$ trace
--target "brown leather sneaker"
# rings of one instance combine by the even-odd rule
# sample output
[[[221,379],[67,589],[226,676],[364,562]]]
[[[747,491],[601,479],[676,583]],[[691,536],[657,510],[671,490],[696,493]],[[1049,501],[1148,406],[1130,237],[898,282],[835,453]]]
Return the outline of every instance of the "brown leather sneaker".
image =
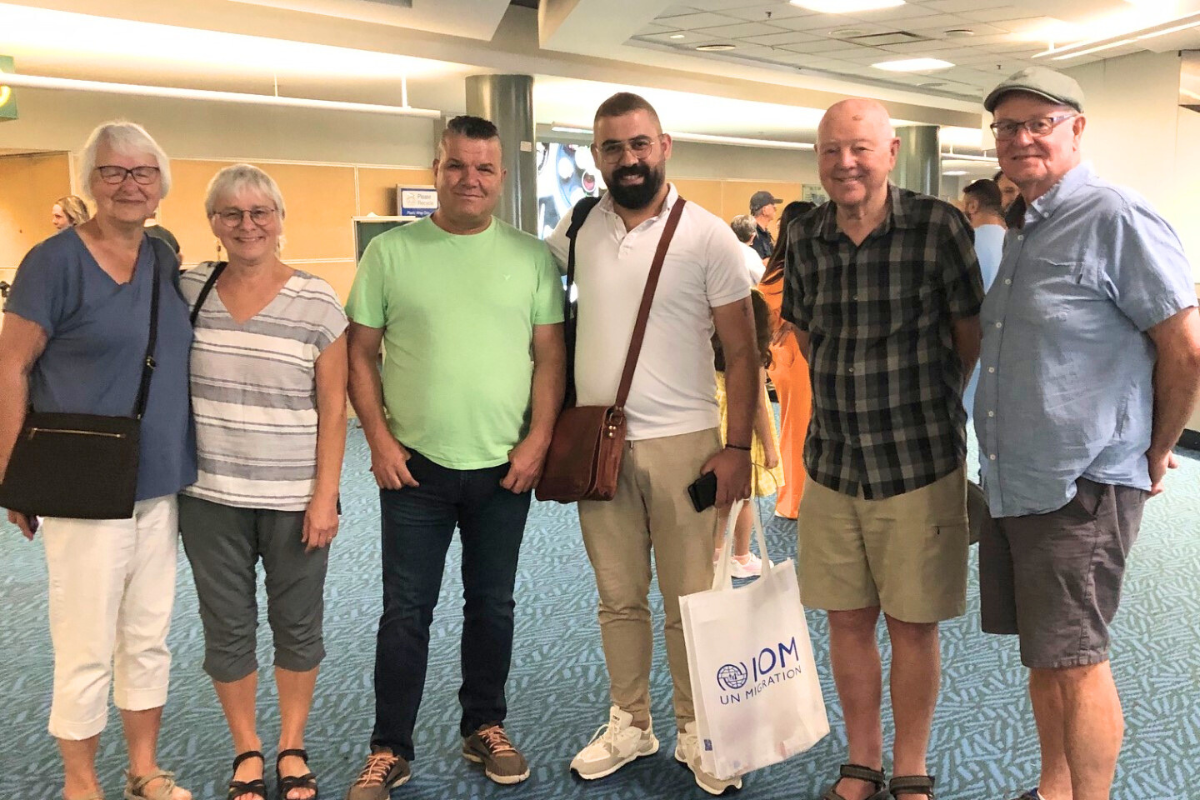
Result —
[[[347,792],[345,800],[389,800],[391,790],[404,784],[411,778],[411,770],[407,760],[390,752],[380,751],[369,755],[359,776]]]
[[[512,743],[503,727],[497,724],[483,726],[464,739],[462,753],[465,758],[474,763],[483,764],[486,777],[499,784],[510,785],[519,783],[529,778],[530,772],[527,761]]]

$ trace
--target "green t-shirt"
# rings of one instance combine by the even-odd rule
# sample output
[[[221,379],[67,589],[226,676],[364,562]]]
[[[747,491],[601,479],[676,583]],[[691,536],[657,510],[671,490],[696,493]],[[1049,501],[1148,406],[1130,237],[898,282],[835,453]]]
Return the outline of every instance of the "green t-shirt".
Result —
[[[428,218],[382,233],[369,244],[359,264],[346,309],[351,321],[368,327],[385,329],[382,383],[390,430],[401,443],[449,469],[483,469],[505,463],[511,450],[527,431],[531,403],[533,326],[562,322],[563,287],[560,273],[546,244],[496,218],[485,232],[473,235],[450,235]]]

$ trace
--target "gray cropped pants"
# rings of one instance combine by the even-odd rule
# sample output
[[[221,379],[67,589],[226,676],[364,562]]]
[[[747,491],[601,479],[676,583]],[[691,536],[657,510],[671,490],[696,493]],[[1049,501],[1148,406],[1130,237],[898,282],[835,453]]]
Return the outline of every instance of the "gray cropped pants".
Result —
[[[260,557],[264,566],[269,622],[273,635],[275,667],[303,673],[316,667],[323,658],[323,594],[328,558],[328,547],[306,553],[302,539],[304,512],[240,508],[183,495],[179,496],[179,514],[183,543],[193,572],[205,638],[204,670],[213,680],[224,683],[240,680],[257,670],[256,635],[258,620],[256,565]]]

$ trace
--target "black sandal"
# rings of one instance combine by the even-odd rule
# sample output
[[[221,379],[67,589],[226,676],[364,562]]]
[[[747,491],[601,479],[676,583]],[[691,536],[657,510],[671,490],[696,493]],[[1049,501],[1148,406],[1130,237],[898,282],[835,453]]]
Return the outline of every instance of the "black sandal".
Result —
[[[250,794],[266,800],[268,796],[265,781],[261,778],[249,781],[238,781],[232,778],[228,783],[227,800],[232,800],[246,794]],[[265,758],[261,751],[246,751],[236,756],[233,762],[232,772],[235,776],[240,765],[245,761],[251,758],[256,758],[265,763]]]
[[[838,779],[826,792],[820,800],[846,800],[843,796],[835,790],[842,779],[854,779],[874,784],[876,791],[867,800],[891,800],[891,795],[887,786],[886,777],[882,771],[855,764],[845,764],[840,767]]]
[[[316,775],[310,771],[302,776],[284,776],[280,774],[279,764],[282,759],[288,757],[297,757],[303,760],[307,767],[308,759],[308,752],[303,749],[289,749],[278,752],[276,766],[276,774],[278,786],[279,800],[291,800],[288,796],[291,791],[298,789],[307,789],[313,792],[310,800],[318,800],[319,794]]]
[[[923,795],[930,800],[934,800],[934,787],[935,777],[926,775],[906,776],[893,777],[888,786],[888,790],[893,798],[899,799],[900,795]]]

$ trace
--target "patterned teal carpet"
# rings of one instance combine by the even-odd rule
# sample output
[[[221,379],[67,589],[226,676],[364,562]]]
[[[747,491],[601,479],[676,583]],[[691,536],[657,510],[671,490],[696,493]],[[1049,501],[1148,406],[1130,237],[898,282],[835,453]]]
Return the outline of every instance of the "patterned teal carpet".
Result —
[[[573,508],[534,504],[518,576],[517,627],[508,727],[531,760],[532,778],[518,787],[496,787],[457,754],[457,699],[461,596],[457,543],[451,555],[431,643],[432,658],[417,738],[413,780],[392,798],[487,798],[620,800],[705,797],[673,759],[668,674],[661,642],[656,653],[653,709],[664,748],[606,780],[585,784],[569,776],[568,761],[605,720],[608,706],[605,673],[594,612],[595,592]],[[1198,798],[1200,746],[1200,461],[1187,459],[1168,481],[1168,494],[1149,503],[1116,627],[1114,661],[1129,723],[1114,798]],[[380,606],[377,498],[361,431],[350,435],[343,485],[345,516],[333,550],[327,587],[326,650],[311,719],[308,744],[326,798],[341,798],[364,754],[371,726],[374,633]],[[943,627],[944,688],[934,727],[931,762],[943,800],[1006,800],[1036,781],[1037,746],[1015,642],[979,633],[977,588],[972,581],[968,616]],[[53,666],[47,630],[45,567],[40,543],[27,543],[6,524],[0,530],[0,693],[4,700],[0,720],[0,799],[49,800],[59,798],[60,770],[56,750],[45,730]],[[194,590],[181,548],[178,592],[171,638],[175,666],[159,756],[199,798],[222,798],[232,751],[212,688],[200,668],[203,646]],[[747,778],[742,797],[817,799],[840,760],[844,745],[840,715],[827,667],[827,628],[820,614],[808,615],[834,733],[810,752]],[[115,712],[101,743],[100,767],[109,798],[120,797],[124,746]],[[772,557],[779,561],[795,554],[794,525],[773,518],[767,530]],[[271,756],[275,735],[273,687],[266,681],[260,695],[261,734]],[[271,661],[265,612],[259,660]]]

